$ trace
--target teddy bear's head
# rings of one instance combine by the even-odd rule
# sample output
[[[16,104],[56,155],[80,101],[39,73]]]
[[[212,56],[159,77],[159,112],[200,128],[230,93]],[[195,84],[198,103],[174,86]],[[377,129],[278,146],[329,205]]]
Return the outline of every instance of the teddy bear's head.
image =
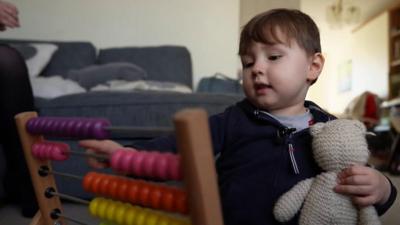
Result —
[[[369,152],[366,139],[366,128],[361,122],[354,120],[338,119],[322,123],[318,123],[310,127],[310,132],[313,138],[312,143],[314,157],[319,166],[326,171],[336,171],[341,170],[353,164],[365,164],[367,161],[369,156]]]

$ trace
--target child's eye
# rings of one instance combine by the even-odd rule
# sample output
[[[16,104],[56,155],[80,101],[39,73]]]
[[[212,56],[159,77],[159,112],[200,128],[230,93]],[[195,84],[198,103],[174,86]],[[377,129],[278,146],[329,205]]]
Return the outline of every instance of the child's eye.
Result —
[[[268,56],[268,60],[274,61],[282,57],[281,55],[270,55],[272,56]]]
[[[251,62],[246,62],[248,63],[243,63],[243,68],[248,68],[250,67],[255,63]]]

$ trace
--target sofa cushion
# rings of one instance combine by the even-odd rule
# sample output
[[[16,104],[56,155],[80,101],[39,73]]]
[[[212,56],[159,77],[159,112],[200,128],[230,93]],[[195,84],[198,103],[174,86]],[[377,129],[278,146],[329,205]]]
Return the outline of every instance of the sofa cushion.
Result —
[[[58,50],[54,54],[50,62],[44,69],[41,74],[43,76],[62,75],[60,76],[66,77],[69,70],[75,69],[79,69],[95,63],[96,59],[96,50],[92,43],[88,42],[72,42],[50,41],[26,40],[4,39],[0,39],[0,44],[30,43],[52,43],[58,45]]]
[[[90,66],[77,70],[71,70],[68,74],[68,78],[76,81],[82,86],[87,89],[89,89],[99,84],[105,83],[111,80],[118,80],[133,81],[142,80],[146,78],[147,74],[145,70],[135,64],[123,62],[118,62],[114,63],[109,63],[101,65],[94,65]]]
[[[186,85],[192,88],[192,70],[190,54],[187,48],[180,46],[159,46],[155,47],[130,47],[114,48],[100,49],[97,64],[103,64],[113,62],[131,62],[141,67],[147,71],[149,81],[150,80],[167,81],[181,83]]]
[[[31,43],[27,44],[23,43],[24,44],[11,44],[11,47],[15,48],[23,57],[26,63],[30,78],[39,76],[43,70],[49,63],[54,53],[58,48],[58,46],[54,44],[42,43]]]

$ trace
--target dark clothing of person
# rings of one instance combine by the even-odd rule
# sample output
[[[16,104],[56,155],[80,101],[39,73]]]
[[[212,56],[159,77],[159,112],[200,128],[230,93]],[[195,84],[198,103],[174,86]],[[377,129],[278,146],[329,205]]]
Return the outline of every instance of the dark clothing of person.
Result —
[[[3,185],[6,193],[6,200],[11,202],[18,203],[21,207],[24,216],[32,217],[37,210],[37,205],[28,169],[25,160],[14,120],[14,116],[18,113],[25,111],[34,111],[34,102],[26,65],[24,60],[16,50],[6,45],[0,45],[0,141],[6,161],[6,166],[5,181]]]
[[[297,132],[283,125],[269,115],[255,108],[248,100],[244,100],[228,108],[222,113],[213,116],[209,119],[214,152],[217,156],[216,165],[220,194],[223,210],[224,221],[226,225],[265,225],[278,224],[273,215],[273,207],[278,198],[300,181],[315,176],[321,172],[321,168],[315,162],[312,155],[311,136],[308,128]],[[175,150],[174,139],[170,137],[166,137],[145,143],[138,144],[138,148],[164,150],[171,149]],[[313,122],[326,122],[336,118],[324,111],[314,103],[306,101],[305,105],[313,116]],[[392,184],[392,192],[391,199],[383,206],[377,207],[378,213],[382,214],[393,204],[396,194],[396,190]],[[291,159],[289,152],[289,143],[294,147],[294,160]],[[298,214],[291,220],[286,224],[298,224]],[[294,169],[294,161],[298,166],[299,174]]]

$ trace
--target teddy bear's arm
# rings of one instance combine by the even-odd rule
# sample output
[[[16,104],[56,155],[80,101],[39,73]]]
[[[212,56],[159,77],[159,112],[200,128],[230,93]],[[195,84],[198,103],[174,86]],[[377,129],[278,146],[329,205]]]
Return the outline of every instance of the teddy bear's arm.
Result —
[[[300,182],[297,184],[287,192],[282,195],[278,200],[275,205],[274,210],[274,215],[277,220],[281,222],[285,222],[290,220],[300,209],[303,203],[306,196],[310,189],[313,182],[314,178],[310,178]]]
[[[359,225],[381,225],[381,223],[379,219],[379,217],[374,207],[372,206],[366,206],[368,207],[364,207],[359,210]]]

